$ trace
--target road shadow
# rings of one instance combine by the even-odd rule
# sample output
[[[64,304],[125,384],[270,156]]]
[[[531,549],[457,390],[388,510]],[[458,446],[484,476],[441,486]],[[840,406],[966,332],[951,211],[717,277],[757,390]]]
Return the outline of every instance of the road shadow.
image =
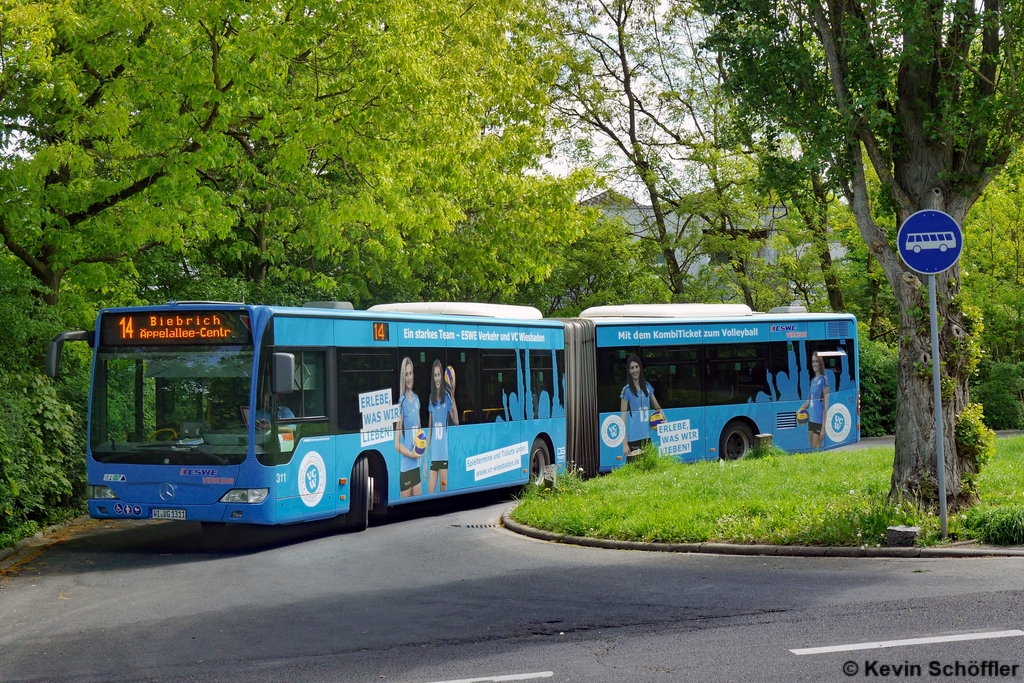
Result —
[[[80,528],[68,530],[57,537],[57,542],[47,547],[46,552],[15,570],[41,569],[50,575],[80,573],[84,566],[98,565],[109,569],[155,567],[206,561],[228,557],[239,557],[334,536],[343,537],[350,534],[338,530],[338,518],[280,526],[229,524],[205,527],[198,522],[134,520],[91,520]],[[476,509],[514,500],[515,489],[466,494],[406,504],[389,510],[385,518],[372,523],[370,528],[399,524],[408,521]]]

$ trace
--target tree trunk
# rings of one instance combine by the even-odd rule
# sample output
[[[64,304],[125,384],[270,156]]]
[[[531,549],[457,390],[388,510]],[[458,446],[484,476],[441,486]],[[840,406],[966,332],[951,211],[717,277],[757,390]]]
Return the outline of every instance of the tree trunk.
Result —
[[[860,144],[854,141],[849,150],[854,177],[849,198],[863,238],[880,265],[895,295],[899,311],[899,361],[895,453],[890,495],[893,500],[907,499],[933,505],[938,499],[937,461],[931,363],[929,292],[926,277],[910,271],[890,246],[886,233],[874,222],[870,211]],[[947,503],[954,510],[975,500],[973,492],[964,489],[963,475],[977,472],[977,463],[957,451],[955,440],[955,419],[969,403],[968,380],[971,364],[971,326],[960,307],[960,265],[955,265],[946,272],[935,277],[942,383],[943,444]],[[968,204],[960,197],[943,198],[942,192],[936,189],[907,194],[916,197],[919,205],[900,208],[897,217],[900,225],[918,209],[946,210],[958,224],[962,223]]]
[[[39,272],[35,273],[42,283],[45,290],[41,295],[46,304],[56,307],[59,301],[60,287],[62,276],[64,271],[49,268],[44,272]]]
[[[254,228],[251,229],[254,239],[255,252],[248,266],[248,271],[247,275],[249,280],[259,283],[265,281],[268,271],[268,265],[264,256],[268,249],[266,233],[266,222],[265,217],[271,210],[271,203],[265,203],[262,211],[255,222]]]
[[[929,291],[926,276],[918,276],[925,282],[920,286],[910,277],[897,288],[900,307],[899,371],[898,376],[896,447],[890,495],[895,499],[906,498],[935,502],[938,496],[937,461],[930,339]],[[964,488],[963,475],[977,473],[977,463],[958,454],[955,441],[955,418],[968,405],[968,351],[962,311],[952,303],[959,292],[959,265],[955,266],[945,273],[935,276],[942,385],[943,446],[947,502],[951,510],[976,502],[974,493]]]

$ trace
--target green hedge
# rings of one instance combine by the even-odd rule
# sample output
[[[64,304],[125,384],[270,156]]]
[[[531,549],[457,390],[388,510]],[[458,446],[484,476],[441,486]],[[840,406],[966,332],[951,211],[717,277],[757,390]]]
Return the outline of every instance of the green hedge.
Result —
[[[861,435],[867,437],[895,434],[897,395],[898,357],[897,350],[879,342],[865,340],[860,341],[859,351],[861,394]]]
[[[43,303],[32,291],[33,284],[7,261],[0,260],[0,327],[4,352],[0,357],[0,547],[11,545],[41,527],[81,513],[85,496],[84,417],[88,384],[89,350],[83,343],[66,345],[61,379],[55,382],[41,373],[46,343],[55,332],[65,329],[57,311]]]
[[[1024,429],[1024,363],[1011,363],[982,361],[977,376],[971,388],[971,399],[983,406],[985,423],[992,429]]]

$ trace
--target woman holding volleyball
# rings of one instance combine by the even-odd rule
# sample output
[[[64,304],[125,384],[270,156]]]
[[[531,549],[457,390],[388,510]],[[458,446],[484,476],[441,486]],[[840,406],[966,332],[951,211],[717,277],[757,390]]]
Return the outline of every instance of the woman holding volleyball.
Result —
[[[828,411],[829,383],[825,373],[824,361],[816,351],[811,358],[813,377],[810,384],[809,398],[802,405],[798,411],[807,410],[807,421],[809,440],[810,448],[818,448],[822,446],[824,439],[824,433],[823,424]]]
[[[404,357],[400,369],[400,385],[399,418],[395,430],[395,449],[401,455],[400,478],[400,496],[404,498],[422,494],[422,481],[420,466],[426,443],[417,443],[418,440],[425,440],[420,427],[420,402],[413,390],[413,364],[411,358]]]
[[[454,396],[454,371],[451,367],[445,373],[440,360],[435,359],[432,368],[432,380],[428,410],[430,417],[430,428],[428,432],[428,445],[429,469],[427,493],[445,491],[447,487],[448,465],[449,454],[448,449],[448,426],[458,426],[458,414]]]
[[[644,378],[640,359],[638,355],[632,353],[627,360],[627,384],[623,389],[620,396],[621,419],[626,426],[626,436],[623,442],[623,451],[625,456],[629,456],[632,451],[639,449],[650,440],[650,423],[651,409],[662,411],[651,386]]]

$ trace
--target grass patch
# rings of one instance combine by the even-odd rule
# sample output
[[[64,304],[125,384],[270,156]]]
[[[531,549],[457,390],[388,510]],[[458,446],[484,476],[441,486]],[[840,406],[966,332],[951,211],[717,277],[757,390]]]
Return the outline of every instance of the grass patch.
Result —
[[[887,525],[914,525],[922,528],[921,544],[930,545],[940,540],[938,515],[907,501],[895,504],[888,499],[894,449],[884,447],[855,451],[779,455],[773,452],[762,457],[732,462],[705,462],[683,465],[650,451],[611,474],[586,481],[574,476],[561,477],[552,491],[529,487],[512,515],[516,521],[554,532],[593,537],[660,542],[721,542],[850,546],[884,545]],[[996,454],[976,480],[983,503],[967,514],[949,515],[950,538],[995,538],[982,535],[982,511],[1017,505],[1019,528],[1024,530],[1024,436],[997,440]]]
[[[786,451],[774,445],[760,446],[748,450],[742,457],[743,460],[753,460],[769,458],[784,457],[788,455]]]
[[[983,542],[999,545],[1015,545],[1024,544],[1024,504],[990,507],[979,506],[972,509],[967,513],[967,523],[969,527]]]

